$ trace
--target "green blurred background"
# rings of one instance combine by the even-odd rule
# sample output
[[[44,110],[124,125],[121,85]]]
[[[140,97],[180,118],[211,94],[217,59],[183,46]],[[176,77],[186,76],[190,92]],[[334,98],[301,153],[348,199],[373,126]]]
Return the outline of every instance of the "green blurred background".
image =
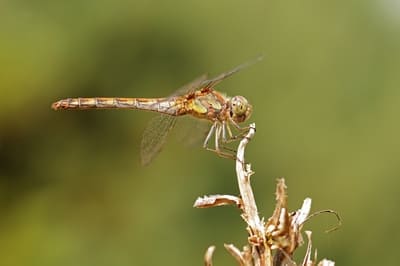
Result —
[[[233,162],[219,158],[199,147],[188,147],[171,138],[164,150],[149,167],[141,167],[138,156],[142,131],[153,114],[144,112],[120,111],[54,112],[49,108],[52,102],[61,98],[80,96],[114,96],[163,97],[202,73],[218,74],[264,53],[264,60],[221,83],[217,88],[231,95],[243,94],[255,105],[252,120],[257,126],[256,138],[248,145],[246,157],[256,172],[252,179],[261,216],[269,217],[273,212],[275,179],[284,175],[289,189],[289,208],[294,211],[306,196],[313,198],[313,210],[330,208],[338,211],[343,219],[343,228],[329,235],[323,232],[336,222],[333,216],[322,215],[308,223],[304,228],[314,230],[313,239],[320,258],[327,257],[336,261],[338,265],[388,265],[395,260],[400,239],[399,230],[400,215],[398,211],[400,166],[399,116],[400,108],[400,2],[395,0],[364,1],[258,1],[178,1],[54,1],[2,0],[0,7],[0,265],[202,265],[202,256],[208,245],[216,244],[215,265],[233,265],[234,261],[223,248],[223,243],[233,243],[240,247],[246,243],[245,225],[234,207],[199,210],[191,207],[195,199],[205,194],[238,194]],[[303,248],[297,252],[298,261],[304,253]]]

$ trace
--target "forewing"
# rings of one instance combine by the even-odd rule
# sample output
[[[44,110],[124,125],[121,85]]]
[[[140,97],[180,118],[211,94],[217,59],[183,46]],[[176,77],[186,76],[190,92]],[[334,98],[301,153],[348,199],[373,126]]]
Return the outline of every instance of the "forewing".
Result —
[[[148,165],[155,157],[161,150],[164,144],[169,133],[174,126],[176,122],[176,117],[168,115],[162,114],[155,117],[150,121],[145,130],[143,136],[141,144],[141,161],[142,165]]]
[[[208,75],[204,74],[203,75],[199,77],[187,84],[176,90],[171,96],[175,96],[184,95],[193,92],[199,88],[200,88],[203,83],[207,80],[207,76]]]
[[[231,76],[239,71],[252,65],[263,59],[263,56],[260,56],[255,59],[251,61],[249,61],[238,66],[229,71],[223,73],[219,75],[214,78],[207,80],[202,81],[202,82],[199,87],[205,87],[212,88],[219,83],[225,79]]]
[[[174,126],[176,122],[176,117],[168,115],[162,114],[155,117],[150,121],[145,130],[143,136],[141,146],[141,161],[142,165],[148,165],[161,150],[164,144],[169,133]],[[183,86],[174,92],[170,97],[187,94],[193,92],[200,87],[203,82],[207,79],[207,75],[204,74],[191,82]]]

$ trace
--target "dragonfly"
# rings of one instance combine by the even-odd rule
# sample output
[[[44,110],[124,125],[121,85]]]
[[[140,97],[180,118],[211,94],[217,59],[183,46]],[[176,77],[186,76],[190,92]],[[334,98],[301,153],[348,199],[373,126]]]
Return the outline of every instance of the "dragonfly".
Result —
[[[230,76],[262,59],[262,56],[258,58],[240,65],[213,78],[208,79],[207,75],[203,75],[179,89],[169,97],[159,98],[135,98],[113,97],[68,98],[57,101],[52,104],[52,109],[57,110],[116,109],[129,109],[151,111],[160,114],[150,121],[143,134],[141,145],[141,161],[142,165],[148,165],[161,150],[167,138],[167,136],[176,123],[178,117],[186,115],[190,115],[195,118],[210,121],[211,125],[203,143],[203,147],[208,150],[217,153],[219,156],[236,159],[235,152],[224,145],[241,137],[247,132],[248,127],[243,127],[239,125],[244,122],[251,116],[253,108],[246,98],[242,96],[230,97],[213,89],[219,83]],[[209,142],[214,135],[214,143],[213,147],[209,147]],[[231,126],[233,126],[239,133],[234,136]]]

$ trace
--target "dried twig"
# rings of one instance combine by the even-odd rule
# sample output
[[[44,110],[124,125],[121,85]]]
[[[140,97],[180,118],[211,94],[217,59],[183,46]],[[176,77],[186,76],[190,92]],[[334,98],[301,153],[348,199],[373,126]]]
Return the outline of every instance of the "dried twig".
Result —
[[[212,266],[212,256],[215,250],[215,246],[209,246],[204,256],[205,266]]]
[[[297,247],[303,243],[301,232],[303,224],[310,218],[311,202],[310,198],[305,199],[301,208],[294,212],[290,213],[287,209],[287,198],[285,182],[283,178],[278,179],[276,190],[276,206],[272,216],[266,222],[259,217],[258,210],[250,182],[250,178],[254,173],[251,169],[251,165],[245,163],[244,153],[246,146],[253,137],[255,133],[255,124],[251,124],[247,133],[240,142],[237,152],[236,159],[236,170],[237,178],[240,194],[240,198],[235,196],[227,195],[215,195],[199,197],[194,204],[194,207],[201,208],[206,208],[227,205],[235,205],[243,211],[241,215],[247,224],[247,230],[249,235],[248,240],[249,245],[240,250],[232,244],[224,244],[225,247],[231,255],[235,258],[239,265],[248,266],[295,265],[297,264],[292,260],[293,254]],[[307,252],[301,265],[308,266],[312,266],[316,265],[316,254],[313,262],[311,258],[311,232],[307,230],[308,244]],[[205,265],[212,265],[212,257],[215,247],[211,245],[208,249],[205,255]],[[327,260],[323,260],[317,265],[328,266],[333,266],[334,262]],[[338,218],[340,225],[340,218],[336,212],[329,210],[323,212],[330,212],[335,214]]]
[[[255,124],[250,124],[249,131],[246,135],[240,142],[237,153],[236,164],[236,170],[239,189],[243,204],[242,208],[243,212],[242,216],[248,225],[247,230],[249,234],[249,241],[251,244],[251,252],[254,265],[269,265],[267,264],[271,259],[271,253],[269,248],[267,247],[264,223],[259,217],[256,203],[253,192],[251,187],[250,178],[254,173],[251,169],[251,164],[244,164],[245,160],[244,156],[245,148],[248,143],[253,137],[255,133]]]

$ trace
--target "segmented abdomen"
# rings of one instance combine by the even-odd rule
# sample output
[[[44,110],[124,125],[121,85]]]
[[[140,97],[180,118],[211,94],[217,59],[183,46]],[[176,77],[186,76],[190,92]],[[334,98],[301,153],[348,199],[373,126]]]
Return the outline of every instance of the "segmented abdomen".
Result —
[[[179,115],[183,114],[182,109],[184,109],[182,102],[179,99],[175,98],[168,99],[164,98],[124,98],[98,97],[91,98],[69,98],[57,101],[51,105],[54,110],[65,109],[130,109],[134,109],[145,110],[163,113],[171,115]]]

